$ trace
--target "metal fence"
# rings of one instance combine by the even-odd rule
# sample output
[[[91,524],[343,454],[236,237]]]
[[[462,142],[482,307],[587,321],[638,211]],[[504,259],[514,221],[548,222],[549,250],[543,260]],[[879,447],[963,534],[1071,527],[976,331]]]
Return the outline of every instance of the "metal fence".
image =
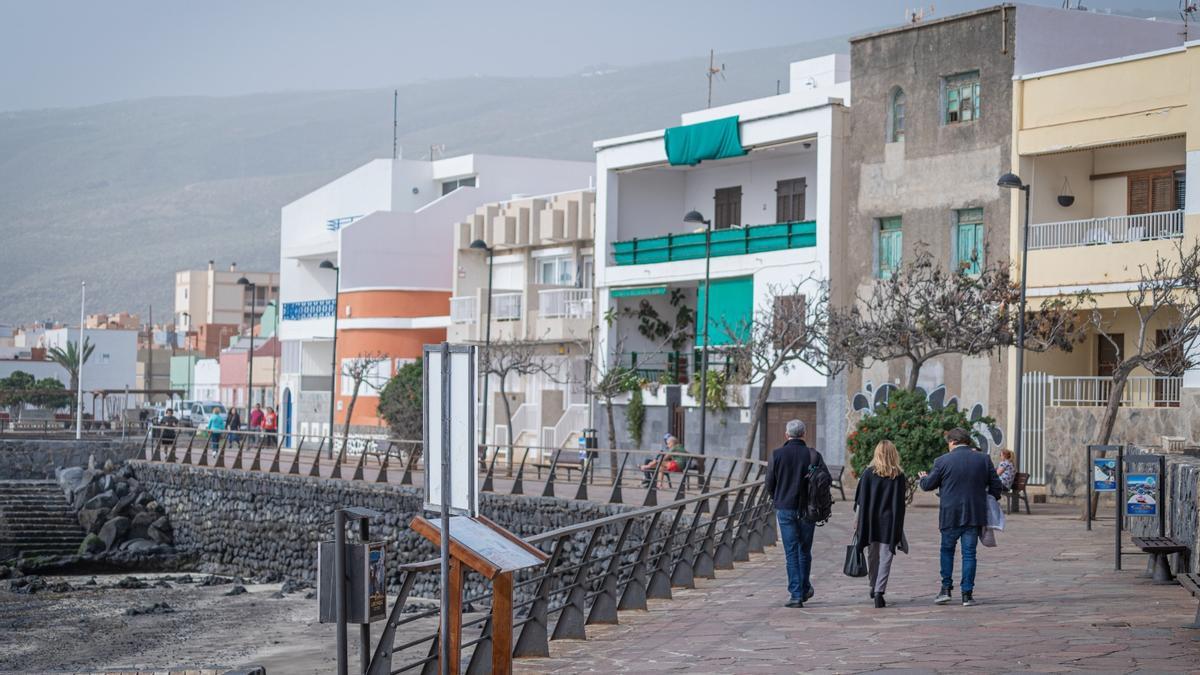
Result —
[[[1105,217],[1036,224],[1030,226],[1029,250],[1109,244],[1183,237],[1183,210],[1175,210],[1142,214]]]

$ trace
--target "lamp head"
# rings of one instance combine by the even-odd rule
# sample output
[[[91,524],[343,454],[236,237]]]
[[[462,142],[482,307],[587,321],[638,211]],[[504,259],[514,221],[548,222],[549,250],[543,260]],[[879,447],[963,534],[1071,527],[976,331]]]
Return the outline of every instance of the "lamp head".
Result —
[[[1004,188],[1011,189],[1019,189],[1023,190],[1028,189],[1028,186],[1024,184],[1019,176],[1010,172],[1001,176],[998,180],[997,185]]]
[[[319,265],[319,269],[325,269],[336,270],[339,268],[330,261],[326,259],[322,261]]]
[[[253,286],[254,284],[247,279],[247,278],[243,276],[237,280],[236,284],[243,286]]]
[[[491,248],[487,245],[485,241],[481,239],[476,239],[470,243],[469,248],[471,249],[489,252],[491,251]]]
[[[709,221],[705,220],[702,214],[698,211],[692,210],[687,213],[684,217],[683,222],[691,224],[699,224],[708,225]]]

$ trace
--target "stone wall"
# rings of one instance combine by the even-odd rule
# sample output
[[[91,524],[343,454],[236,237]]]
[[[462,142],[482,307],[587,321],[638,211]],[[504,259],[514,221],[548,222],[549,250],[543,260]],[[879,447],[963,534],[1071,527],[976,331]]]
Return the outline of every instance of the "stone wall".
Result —
[[[1043,436],[1045,452],[1046,484],[1049,497],[1070,499],[1083,498],[1087,490],[1086,482],[1089,471],[1086,465],[1086,446],[1096,439],[1104,409],[1100,407],[1046,407]],[[1180,408],[1141,408],[1128,407],[1119,409],[1110,444],[1132,444],[1140,446],[1159,446],[1163,435],[1190,437],[1189,413]]]
[[[197,554],[205,571],[248,576],[276,575],[315,581],[317,543],[333,539],[333,514],[336,507],[362,506],[383,512],[383,518],[372,523],[372,539],[387,541],[388,579],[397,583],[397,565],[431,559],[438,555],[432,545],[407,527],[410,521],[419,512],[422,502],[421,491],[415,487],[366,483],[136,461],[132,464],[139,480],[166,509],[174,527],[176,548]],[[522,537],[619,513],[633,507],[543,497],[484,494],[480,503],[483,514]],[[436,575],[423,575],[413,593],[430,598],[436,593]]]
[[[54,479],[56,468],[73,466],[87,466],[90,458],[94,458],[95,465],[99,467],[109,460],[118,463],[142,455],[142,440],[138,438],[124,441],[117,439],[88,439],[77,441],[70,439],[36,440],[30,439],[0,439],[0,480],[31,480]]]

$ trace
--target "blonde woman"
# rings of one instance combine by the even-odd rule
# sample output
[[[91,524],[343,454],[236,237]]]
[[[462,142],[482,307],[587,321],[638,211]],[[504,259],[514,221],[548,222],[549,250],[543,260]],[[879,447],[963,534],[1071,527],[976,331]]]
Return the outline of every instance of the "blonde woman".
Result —
[[[872,597],[877,609],[887,606],[884,598],[896,549],[907,552],[907,544],[903,535],[906,500],[906,478],[900,467],[899,452],[890,440],[882,440],[875,448],[872,462],[860,478],[855,498],[855,506],[858,516],[857,532],[859,545],[865,549]]]

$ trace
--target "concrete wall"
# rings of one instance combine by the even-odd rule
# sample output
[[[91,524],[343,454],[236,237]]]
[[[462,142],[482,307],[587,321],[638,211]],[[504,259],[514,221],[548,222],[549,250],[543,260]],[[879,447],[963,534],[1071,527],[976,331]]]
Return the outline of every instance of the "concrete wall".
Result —
[[[1175,21],[1152,20],[1075,10],[1067,10],[1023,4],[1015,9],[1017,50],[1015,70],[1018,75],[1122,56],[1179,45],[1183,42],[1183,26]]]
[[[55,479],[55,469],[72,466],[88,466],[90,460],[98,467],[111,460],[116,463],[142,455],[141,439],[123,442],[118,439],[89,440],[77,441],[68,439],[56,440],[37,440],[5,439],[0,442],[0,480],[36,480]]]

